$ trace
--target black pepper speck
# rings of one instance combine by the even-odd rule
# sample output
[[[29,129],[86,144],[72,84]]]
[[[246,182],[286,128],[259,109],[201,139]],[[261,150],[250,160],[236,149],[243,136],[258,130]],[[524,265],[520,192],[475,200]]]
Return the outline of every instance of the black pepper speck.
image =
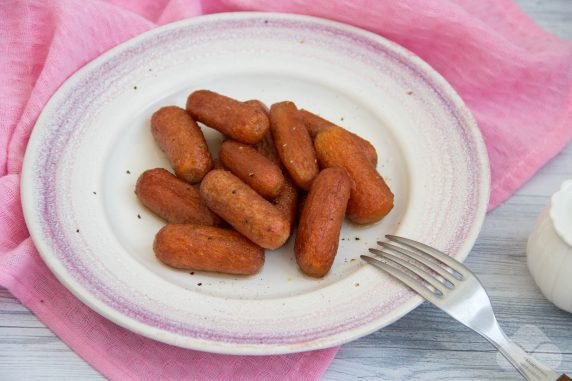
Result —
[[[131,174],[130,170],[126,170],[127,175],[128,174]]]
[[[197,286],[202,286],[202,283],[197,283]]]
[[[141,219],[141,215],[139,213],[137,216],[138,219]]]

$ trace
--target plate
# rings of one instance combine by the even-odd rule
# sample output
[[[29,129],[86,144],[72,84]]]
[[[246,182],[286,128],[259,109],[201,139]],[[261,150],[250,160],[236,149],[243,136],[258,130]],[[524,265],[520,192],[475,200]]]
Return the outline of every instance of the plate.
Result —
[[[471,114],[447,82],[411,52],[374,34],[335,22],[295,15],[260,13],[231,13],[194,18],[154,29],[105,53],[69,78],[49,101],[38,120],[28,145],[22,176],[22,200],[27,225],[40,254],[55,276],[86,305],[114,322],[139,334],[178,346],[228,354],[272,354],[304,351],[337,345],[368,334],[395,321],[421,303],[420,297],[358,258],[387,233],[413,238],[441,249],[461,260],[469,253],[482,224],[489,194],[489,171],[485,146]],[[396,195],[395,209],[382,222],[367,226],[344,224],[337,257],[330,273],[322,279],[307,278],[298,270],[293,253],[293,239],[282,249],[268,252],[265,266],[257,276],[242,277],[172,270],[157,261],[151,248],[154,235],[165,223],[141,206],[133,193],[137,176],[148,168],[169,166],[150,135],[149,116],[161,106],[173,104],[183,106],[190,91],[206,88],[243,100],[258,98],[268,104],[288,99],[345,127],[374,143],[380,157],[378,168]],[[216,152],[222,136],[204,127],[209,146]]]

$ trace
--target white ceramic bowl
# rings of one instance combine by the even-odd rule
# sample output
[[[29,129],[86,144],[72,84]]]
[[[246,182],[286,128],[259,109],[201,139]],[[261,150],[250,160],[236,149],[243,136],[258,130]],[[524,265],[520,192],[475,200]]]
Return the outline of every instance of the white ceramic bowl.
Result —
[[[529,237],[527,251],[529,269],[535,281],[547,299],[563,310],[572,312],[572,180],[567,180],[562,185],[559,191],[552,196],[550,204],[541,213]]]

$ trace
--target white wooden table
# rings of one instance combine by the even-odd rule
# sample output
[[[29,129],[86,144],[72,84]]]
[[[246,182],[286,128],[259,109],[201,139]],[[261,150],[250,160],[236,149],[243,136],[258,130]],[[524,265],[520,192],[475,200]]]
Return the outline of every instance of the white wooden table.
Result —
[[[488,215],[476,244],[466,263],[476,272],[487,287],[501,325],[519,344],[549,365],[572,374],[572,315],[557,309],[544,299],[528,273],[525,255],[526,239],[536,217],[563,180],[572,177],[572,142],[565,150],[549,163],[525,186],[508,201]],[[390,326],[368,336],[343,346],[325,374],[324,380],[520,380],[519,376],[484,339],[447,317],[437,309],[425,303],[407,316]],[[70,379],[101,380],[102,376],[74,353],[33,315],[4,289],[0,288],[0,380]],[[572,41],[572,0],[517,0],[523,9],[545,28]]]

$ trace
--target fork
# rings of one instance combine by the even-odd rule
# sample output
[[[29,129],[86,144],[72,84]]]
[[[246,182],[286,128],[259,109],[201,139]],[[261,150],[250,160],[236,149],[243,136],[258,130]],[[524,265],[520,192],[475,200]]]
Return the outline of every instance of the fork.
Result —
[[[475,274],[461,263],[440,251],[422,243],[406,238],[390,235],[385,237],[394,243],[377,241],[383,249],[369,248],[370,252],[380,259],[361,254],[361,258],[370,264],[383,270],[403,283],[453,318],[481,335],[497,348],[502,355],[516,368],[525,379],[535,381],[572,381],[566,374],[561,375],[537,361],[508,338],[499,326],[492,308],[489,296]]]

